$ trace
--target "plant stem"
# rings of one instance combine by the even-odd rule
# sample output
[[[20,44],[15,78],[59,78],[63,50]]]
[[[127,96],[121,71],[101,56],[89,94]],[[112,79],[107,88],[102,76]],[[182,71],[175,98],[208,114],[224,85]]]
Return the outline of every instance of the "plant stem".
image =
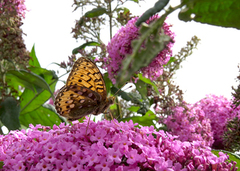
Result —
[[[111,0],[108,1],[109,5],[108,3],[109,12],[109,16],[110,30],[110,41],[112,38],[112,11],[111,4]]]

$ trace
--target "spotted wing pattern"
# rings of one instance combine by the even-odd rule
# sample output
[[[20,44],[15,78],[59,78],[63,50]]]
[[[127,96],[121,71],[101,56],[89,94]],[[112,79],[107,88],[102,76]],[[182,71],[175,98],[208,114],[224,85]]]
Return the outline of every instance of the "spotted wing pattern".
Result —
[[[67,80],[66,85],[61,88],[55,100],[55,107],[58,113],[62,116],[66,117],[70,121],[79,119],[89,114],[97,115],[104,112],[108,107],[109,105],[113,103],[114,99],[113,97],[107,98],[106,88],[104,80],[101,73],[96,65],[89,58],[81,57],[75,62]]]

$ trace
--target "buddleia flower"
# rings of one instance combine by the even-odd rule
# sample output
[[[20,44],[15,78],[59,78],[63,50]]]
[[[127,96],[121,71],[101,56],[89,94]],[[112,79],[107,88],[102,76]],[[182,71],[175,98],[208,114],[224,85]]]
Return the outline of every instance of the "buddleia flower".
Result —
[[[115,78],[121,68],[123,58],[124,59],[128,55],[132,53],[133,49],[131,45],[131,42],[135,39],[139,38],[140,36],[139,32],[139,28],[135,26],[135,24],[139,17],[136,17],[132,19],[116,33],[107,46],[108,57],[104,58],[105,65],[104,65],[108,72],[109,76],[109,77],[112,81],[114,84],[116,82]],[[168,24],[164,22],[162,28],[164,30],[164,34],[168,35],[172,39],[163,50],[159,52],[149,65],[146,67],[141,68],[139,72],[143,73],[143,77],[144,76],[152,80],[155,80],[162,74],[163,70],[163,65],[167,63],[172,55],[172,51],[171,49],[174,43],[174,39],[175,35],[170,29],[171,25]],[[160,17],[157,15],[155,15],[145,22],[148,24],[158,19]]]

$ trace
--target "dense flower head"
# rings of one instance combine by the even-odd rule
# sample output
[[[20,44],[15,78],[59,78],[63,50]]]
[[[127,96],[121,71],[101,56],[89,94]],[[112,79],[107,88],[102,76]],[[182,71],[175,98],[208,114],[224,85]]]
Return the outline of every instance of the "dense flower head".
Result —
[[[25,0],[9,0],[5,1],[1,1],[0,4],[0,15],[5,13],[7,12],[16,11],[18,16],[21,17],[25,18],[26,7],[24,3],[25,3]]]
[[[136,128],[132,121],[118,123],[115,119],[114,122],[104,121],[96,123],[91,120],[88,126],[88,120],[80,124],[77,120],[71,125],[60,124],[59,126],[54,125],[52,129],[40,125],[32,126],[28,132],[23,131],[11,131],[7,136],[0,135],[0,161],[4,162],[3,170],[51,170],[101,170],[108,171],[112,170],[116,171],[133,170],[170,170],[182,171],[193,170],[236,170],[235,163],[231,163],[227,162],[228,156],[219,152],[220,158],[211,153],[211,149],[198,142],[181,142],[171,135],[162,131],[157,132],[153,127],[146,127]]]
[[[210,146],[214,143],[213,136],[213,132],[212,134],[210,119],[206,118],[204,113],[201,108],[195,105],[190,105],[189,103],[186,110],[182,107],[175,107],[173,110],[173,114],[167,117],[164,121],[164,122],[169,130],[173,135],[177,135],[179,140],[184,141],[191,141],[189,142],[196,141],[202,141],[202,143],[208,146]]]
[[[192,105],[190,104],[187,106],[189,110],[185,111],[183,107],[177,107],[173,110],[173,114],[167,117],[164,121],[167,127],[173,135],[178,135],[178,139],[182,141],[203,141],[204,144],[216,149],[224,149],[223,137],[226,127],[227,122],[237,116],[240,118],[240,107],[232,108],[232,102],[222,96],[207,95],[207,97]]]
[[[131,44],[132,40],[136,39],[140,36],[139,32],[139,28],[135,26],[135,22],[137,21],[139,17],[136,17],[132,19],[116,33],[109,43],[107,47],[108,55],[109,53],[108,57],[104,58],[105,66],[109,74],[109,78],[111,79],[114,84],[115,82],[115,77],[118,73],[118,72],[121,68],[122,61],[127,55],[132,53],[132,49]],[[164,31],[164,34],[169,35],[172,40],[172,41],[168,43],[166,47],[156,56],[148,66],[141,69],[141,71],[145,77],[146,77],[152,80],[155,80],[162,74],[163,70],[163,65],[167,63],[172,55],[172,51],[171,49],[173,45],[175,35],[170,29],[171,26],[164,22],[162,27]],[[147,23],[149,23],[159,18],[156,14],[148,20]]]
[[[213,147],[218,149],[222,149],[224,148],[223,141],[223,135],[226,129],[226,125],[228,121],[233,119],[233,118],[238,116],[240,119],[240,106],[236,108],[230,107],[233,105],[232,101],[222,96],[211,95],[207,95],[207,97],[203,99],[196,103],[202,110],[205,114],[205,117],[210,119],[211,123],[211,127],[213,132],[214,138],[214,142]]]

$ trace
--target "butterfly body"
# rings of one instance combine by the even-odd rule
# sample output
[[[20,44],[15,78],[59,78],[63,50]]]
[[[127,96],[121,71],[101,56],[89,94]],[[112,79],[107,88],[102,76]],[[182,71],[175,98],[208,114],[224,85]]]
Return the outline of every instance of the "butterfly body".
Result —
[[[62,116],[66,117],[70,121],[76,120],[81,118],[89,114],[97,115],[104,112],[114,101],[114,97],[107,98],[107,95],[105,83],[101,73],[96,65],[89,58],[81,57],[75,62],[67,80],[66,85],[61,88],[55,100],[55,107],[58,113]]]

